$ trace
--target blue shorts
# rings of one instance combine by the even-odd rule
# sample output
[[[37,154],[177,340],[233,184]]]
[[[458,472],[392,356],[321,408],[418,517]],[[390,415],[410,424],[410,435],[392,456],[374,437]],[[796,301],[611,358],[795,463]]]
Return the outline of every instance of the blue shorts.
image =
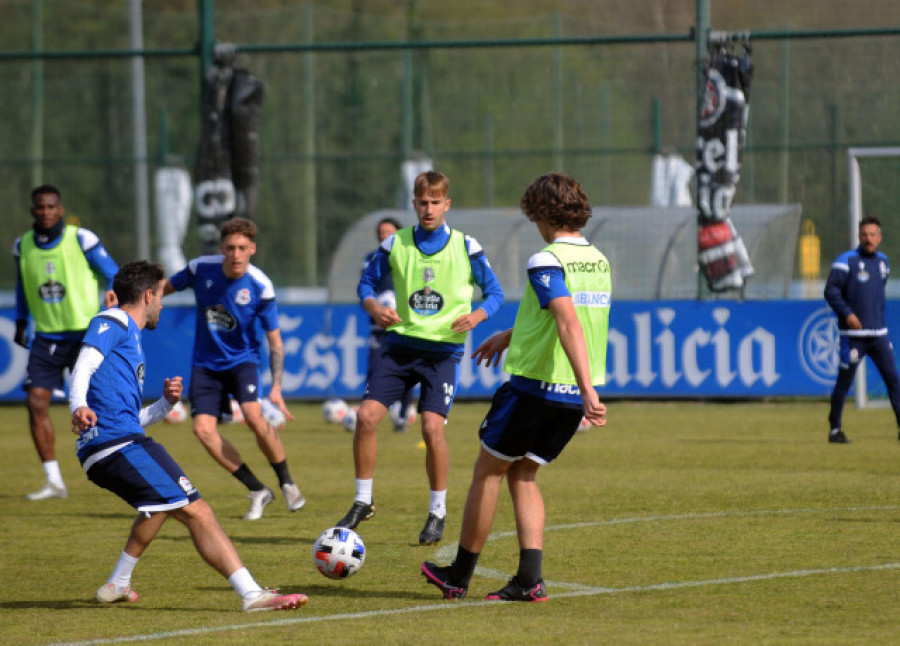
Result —
[[[74,366],[81,348],[83,334],[74,339],[62,341],[51,340],[36,334],[33,341],[28,360],[26,378],[23,384],[23,389],[27,390],[33,387],[52,390],[64,388],[63,372],[67,369],[71,371]]]
[[[259,364],[245,363],[228,370],[216,371],[203,367],[193,366],[189,389],[189,398],[192,416],[199,414],[207,414],[221,419],[222,413],[231,414],[229,395],[233,396],[239,403],[256,402],[261,396],[260,382],[261,378]]]
[[[417,384],[422,385],[417,409],[420,413],[425,411],[434,412],[446,418],[452,405],[456,393],[459,374],[459,361],[452,357],[440,358],[426,357],[395,348],[385,343],[379,349],[369,370],[369,377],[363,399],[377,401],[388,407],[403,397],[404,393]]]
[[[479,430],[479,435],[483,448],[492,455],[503,460],[513,461],[526,457],[539,464],[548,464],[557,458],[576,432],[583,415],[582,408],[563,407],[543,399],[515,391],[507,382],[498,388],[493,397],[491,406]]]
[[[179,509],[201,498],[200,494],[193,486],[180,467],[164,448],[149,437],[131,443],[94,463],[87,470],[87,477],[97,485],[112,492],[139,511],[148,513]]]

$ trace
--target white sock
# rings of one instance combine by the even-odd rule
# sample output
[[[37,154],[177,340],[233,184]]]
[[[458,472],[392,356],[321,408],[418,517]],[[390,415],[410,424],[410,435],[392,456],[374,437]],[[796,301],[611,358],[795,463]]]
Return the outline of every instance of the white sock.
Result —
[[[368,479],[356,479],[356,496],[354,500],[368,504],[372,504],[373,496],[373,478]]]
[[[53,460],[42,463],[48,482],[59,487],[65,487],[59,467],[59,464],[57,460]]]
[[[118,561],[108,581],[116,586],[121,590],[129,586],[133,571],[140,558],[132,557],[123,551],[120,556]]]
[[[243,598],[262,591],[261,587],[254,579],[246,567],[241,567],[228,577],[228,581],[236,592]]]
[[[447,492],[446,490],[440,491],[435,491],[431,490],[429,514],[433,514],[439,518],[444,518],[446,515],[446,496]]]

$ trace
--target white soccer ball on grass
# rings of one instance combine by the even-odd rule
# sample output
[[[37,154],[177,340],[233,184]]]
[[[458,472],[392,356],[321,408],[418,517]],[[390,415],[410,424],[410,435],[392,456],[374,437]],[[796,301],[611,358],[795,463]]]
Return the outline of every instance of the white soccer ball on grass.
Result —
[[[173,406],[171,410],[165,415],[164,422],[171,424],[178,424],[184,422],[188,416],[187,408],[182,401],[178,401]]]
[[[261,398],[259,401],[262,409],[262,413],[267,422],[277,430],[281,430],[284,426],[286,422],[286,417],[279,407],[277,406],[267,398]]]
[[[345,430],[349,432],[354,432],[356,427],[357,417],[359,406],[354,405],[348,408],[342,420],[342,425]]]
[[[396,296],[394,290],[386,290],[376,295],[376,302],[383,307],[388,307],[392,309],[396,309]]]
[[[345,401],[339,398],[334,397],[328,399],[323,403],[322,412],[324,420],[329,423],[338,423],[342,421],[349,407]]]
[[[313,563],[317,570],[327,577],[333,579],[342,579],[347,578],[358,572],[364,563],[366,551],[363,541],[356,532],[350,529],[339,527],[333,527],[324,531],[315,542],[313,548]]]
[[[408,426],[412,425],[415,421],[417,417],[416,404],[412,403],[408,406],[405,420],[401,420],[400,414],[401,402],[397,401],[392,404],[389,408],[389,414],[392,421],[395,425],[404,424]]]

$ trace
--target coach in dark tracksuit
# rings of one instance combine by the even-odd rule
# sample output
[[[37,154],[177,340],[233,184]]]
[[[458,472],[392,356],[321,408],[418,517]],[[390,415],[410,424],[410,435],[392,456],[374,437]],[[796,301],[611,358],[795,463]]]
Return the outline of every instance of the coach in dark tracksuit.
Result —
[[[885,290],[890,268],[887,256],[878,250],[882,237],[880,221],[875,217],[864,217],[859,225],[859,248],[840,254],[833,263],[824,292],[825,298],[838,317],[840,336],[840,364],[837,379],[831,398],[829,417],[830,426],[829,443],[850,443],[842,429],[842,413],[845,400],[858,366],[867,355],[871,357],[885,382],[892,407],[900,428],[900,381],[885,320]]]

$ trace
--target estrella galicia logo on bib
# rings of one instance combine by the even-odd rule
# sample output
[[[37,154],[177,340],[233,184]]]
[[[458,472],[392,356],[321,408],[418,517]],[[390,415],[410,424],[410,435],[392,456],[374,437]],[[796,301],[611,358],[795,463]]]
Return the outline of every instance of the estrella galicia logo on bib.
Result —
[[[210,329],[214,329],[226,331],[233,331],[236,327],[236,321],[228,311],[221,305],[217,305],[206,309],[206,316],[207,324]]]
[[[62,301],[66,294],[66,287],[62,284],[51,279],[39,286],[38,290],[41,300],[47,303],[58,303]]]
[[[836,318],[829,308],[821,308],[809,316],[802,326],[798,341],[799,345],[798,349],[804,371],[815,381],[824,385],[831,385],[836,377],[838,371],[840,339]]]
[[[408,303],[411,309],[418,314],[424,316],[428,316],[435,315],[443,309],[444,305],[444,299],[442,295],[426,285],[424,288],[412,293],[408,299]]]

